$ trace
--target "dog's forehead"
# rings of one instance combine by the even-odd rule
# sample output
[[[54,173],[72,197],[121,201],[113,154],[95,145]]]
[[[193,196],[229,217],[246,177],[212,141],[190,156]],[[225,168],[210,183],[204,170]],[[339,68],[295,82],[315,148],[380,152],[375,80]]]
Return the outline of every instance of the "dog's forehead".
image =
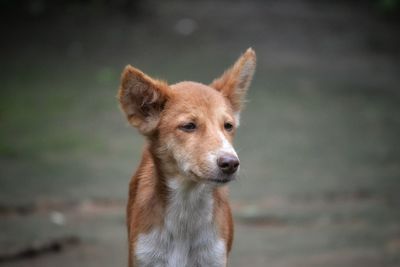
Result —
[[[194,108],[199,107],[212,108],[216,107],[229,109],[228,102],[222,94],[216,90],[206,85],[200,83],[185,81],[170,86],[172,93],[171,102],[175,105],[180,105],[185,106],[189,108]]]

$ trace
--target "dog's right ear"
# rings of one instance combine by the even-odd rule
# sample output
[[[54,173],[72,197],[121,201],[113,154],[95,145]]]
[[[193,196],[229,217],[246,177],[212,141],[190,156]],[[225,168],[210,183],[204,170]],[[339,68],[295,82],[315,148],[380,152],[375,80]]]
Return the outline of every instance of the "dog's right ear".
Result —
[[[117,97],[120,103],[121,108],[124,112],[130,124],[137,128],[142,134],[147,135],[151,134],[156,128],[160,118],[160,114],[168,98],[168,92],[169,88],[167,84],[164,82],[157,80],[151,78],[139,70],[129,65],[124,68],[121,78],[121,83]]]

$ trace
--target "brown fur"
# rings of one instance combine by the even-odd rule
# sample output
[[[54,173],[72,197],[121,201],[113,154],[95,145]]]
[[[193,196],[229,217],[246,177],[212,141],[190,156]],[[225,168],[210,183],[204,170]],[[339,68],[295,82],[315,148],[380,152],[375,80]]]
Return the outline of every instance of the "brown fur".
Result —
[[[219,78],[213,81],[210,87],[202,84],[191,82],[183,82],[169,86],[164,82],[153,79],[131,66],[127,66],[122,75],[118,98],[122,109],[126,115],[129,122],[147,137],[148,143],[143,152],[142,160],[130,183],[127,210],[127,219],[129,246],[129,266],[133,267],[135,262],[134,255],[135,245],[139,234],[148,232],[155,227],[162,227],[165,215],[169,192],[166,184],[168,177],[188,177],[192,184],[203,182],[207,183],[209,179],[215,176],[215,171],[204,159],[207,153],[221,145],[217,135],[221,131],[229,142],[233,141],[235,130],[229,132],[224,129],[224,122],[228,122],[237,127],[235,117],[241,108],[255,68],[255,53],[250,48],[234,65]],[[226,186],[213,188],[214,206],[214,219],[221,238],[225,240],[227,251],[231,251],[233,236],[233,224]],[[181,124],[190,121],[195,121],[197,126],[196,133],[189,133],[178,130]],[[190,174],[182,175],[182,171],[179,167],[182,161],[192,166]],[[190,157],[185,156],[190,153]]]

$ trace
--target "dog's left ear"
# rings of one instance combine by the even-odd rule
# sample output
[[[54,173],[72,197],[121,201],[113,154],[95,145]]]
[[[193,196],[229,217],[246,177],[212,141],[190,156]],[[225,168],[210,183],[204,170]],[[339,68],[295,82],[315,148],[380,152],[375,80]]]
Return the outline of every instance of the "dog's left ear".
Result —
[[[248,89],[250,85],[253,75],[255,71],[256,63],[256,55],[253,49],[249,48],[236,62],[233,66],[229,69],[220,77],[214,80],[209,86],[219,91],[228,98],[235,112],[239,112],[242,108],[245,96]]]

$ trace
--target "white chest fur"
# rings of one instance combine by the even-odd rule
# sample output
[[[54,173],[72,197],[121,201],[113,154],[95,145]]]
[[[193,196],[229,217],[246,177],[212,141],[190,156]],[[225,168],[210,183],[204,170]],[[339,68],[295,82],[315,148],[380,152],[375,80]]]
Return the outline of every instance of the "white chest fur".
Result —
[[[144,266],[149,267],[204,267],[218,267],[225,266],[226,262],[226,249],[223,240],[218,237],[217,231],[213,222],[213,204],[212,190],[206,185],[197,185],[190,188],[177,182],[177,180],[169,180],[171,181],[168,185],[171,191],[163,227],[153,230],[146,234],[140,234],[138,238],[135,251],[135,255],[140,267]]]

